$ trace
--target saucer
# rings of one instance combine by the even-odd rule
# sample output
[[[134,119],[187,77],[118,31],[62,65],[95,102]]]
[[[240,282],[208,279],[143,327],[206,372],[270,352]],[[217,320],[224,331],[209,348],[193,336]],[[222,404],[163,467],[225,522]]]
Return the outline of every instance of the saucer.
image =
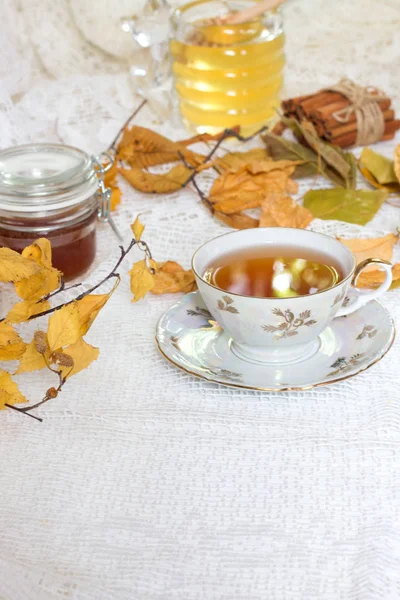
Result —
[[[156,338],[160,352],[167,360],[188,373],[215,383],[233,387],[267,391],[301,390],[326,385],[350,378],[365,370],[380,360],[390,349],[395,337],[395,328],[392,319],[386,309],[378,301],[372,301],[357,311],[345,317],[336,318],[319,336],[319,350],[312,356],[291,364],[256,364],[245,360],[236,355],[231,348],[232,339],[221,328],[209,313],[198,291],[185,296],[162,316],[157,326]]]

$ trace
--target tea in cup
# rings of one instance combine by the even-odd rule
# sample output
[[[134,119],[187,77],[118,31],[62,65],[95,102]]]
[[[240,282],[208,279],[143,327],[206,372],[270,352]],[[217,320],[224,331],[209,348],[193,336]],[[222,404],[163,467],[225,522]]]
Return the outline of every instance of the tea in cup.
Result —
[[[306,359],[318,351],[320,345],[319,336],[335,317],[346,316],[387,291],[392,283],[392,266],[388,262],[372,258],[357,265],[355,256],[347,247],[337,240],[328,236],[310,231],[290,228],[260,228],[232,232],[213,239],[202,245],[194,254],[192,264],[199,290],[208,309],[215,319],[232,338],[231,349],[240,358],[253,362],[286,364]],[[371,263],[378,265],[386,272],[385,280],[377,290],[361,291],[354,287],[358,276]]]

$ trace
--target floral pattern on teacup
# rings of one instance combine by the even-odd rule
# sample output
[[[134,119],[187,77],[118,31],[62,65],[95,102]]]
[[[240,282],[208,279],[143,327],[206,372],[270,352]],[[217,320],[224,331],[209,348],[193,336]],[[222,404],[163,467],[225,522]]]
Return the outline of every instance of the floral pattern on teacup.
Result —
[[[263,325],[263,330],[269,333],[277,333],[273,338],[277,340],[298,335],[298,329],[302,327],[309,327],[316,324],[316,320],[310,318],[312,313],[309,309],[302,312],[296,317],[294,313],[289,309],[283,310],[276,308],[271,311],[274,315],[284,318],[277,326],[273,325]]]
[[[222,311],[226,311],[235,314],[239,314],[239,311],[233,306],[234,300],[230,297],[226,295],[224,295],[217,303],[218,309]]]

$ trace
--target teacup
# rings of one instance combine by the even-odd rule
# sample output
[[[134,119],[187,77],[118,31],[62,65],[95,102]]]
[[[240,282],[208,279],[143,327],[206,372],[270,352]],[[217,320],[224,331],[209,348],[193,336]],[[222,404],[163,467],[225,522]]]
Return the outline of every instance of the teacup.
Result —
[[[200,293],[208,309],[215,319],[231,337],[231,349],[237,356],[250,362],[287,364],[308,358],[318,351],[320,345],[319,336],[329,325],[334,318],[345,316],[357,310],[368,302],[379,297],[388,290],[392,282],[392,266],[389,262],[372,258],[357,264],[354,254],[341,242],[326,235],[310,231],[290,228],[261,228],[231,232],[213,239],[202,245],[193,255],[192,266]],[[343,277],[336,285],[310,295],[286,298],[262,298],[246,296],[228,292],[205,280],[204,273],[207,267],[224,255],[261,247],[270,248],[274,246],[291,250],[305,249],[314,252],[320,252],[329,257],[340,267]],[[360,290],[354,287],[360,272],[372,263],[385,271],[385,280],[377,290]]]

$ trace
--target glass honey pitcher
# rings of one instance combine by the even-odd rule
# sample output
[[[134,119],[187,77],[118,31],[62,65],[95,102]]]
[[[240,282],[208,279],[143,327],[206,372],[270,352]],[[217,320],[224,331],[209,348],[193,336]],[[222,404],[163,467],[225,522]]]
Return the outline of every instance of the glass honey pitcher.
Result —
[[[157,68],[140,70],[151,78],[151,73],[160,72],[160,56],[168,57],[173,79],[174,94],[183,120],[188,128],[199,133],[215,133],[225,128],[240,125],[242,134],[249,135],[276,116],[276,111],[280,103],[280,94],[283,83],[283,70],[285,62],[283,25],[280,10],[269,11],[249,22],[233,25],[224,22],[224,18],[235,12],[243,10],[257,3],[256,0],[196,0],[169,11],[168,36],[161,42],[157,38],[157,51],[155,52],[150,28],[147,36],[143,36],[144,27],[139,20],[132,20],[130,29],[136,42],[143,47],[144,39]],[[166,2],[162,0],[150,0],[146,6],[155,15],[165,15]],[[153,85],[160,85],[160,77],[153,81]]]

